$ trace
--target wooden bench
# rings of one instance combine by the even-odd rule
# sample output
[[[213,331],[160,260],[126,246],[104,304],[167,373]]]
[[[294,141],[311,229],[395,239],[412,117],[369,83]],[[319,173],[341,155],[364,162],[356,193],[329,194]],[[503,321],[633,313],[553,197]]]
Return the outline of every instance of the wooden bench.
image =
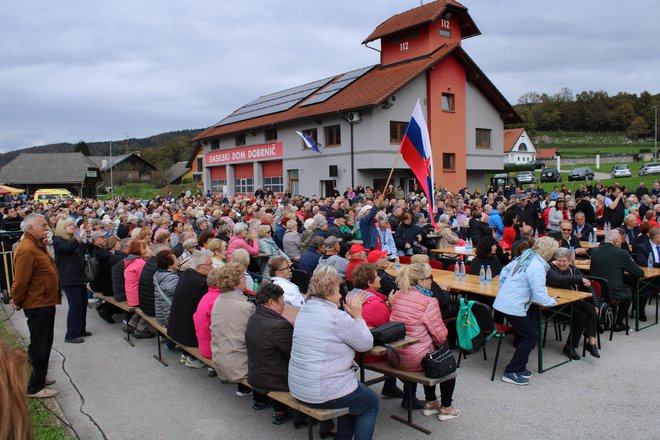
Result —
[[[412,393],[412,384],[416,383],[427,386],[434,386],[443,382],[453,379],[457,376],[455,372],[442,378],[432,378],[426,377],[424,372],[415,372],[400,370],[390,366],[387,362],[383,361],[364,364],[366,369],[380,373],[390,377],[395,377],[401,380],[406,385],[408,406],[407,413],[407,420],[397,415],[391,415],[392,418],[427,434],[432,432],[412,422],[412,402],[414,397]]]
[[[287,406],[288,407],[306,415],[308,419],[308,436],[309,440],[313,440],[313,420],[324,421],[347,415],[349,412],[349,408],[328,409],[314,408],[309,406],[295,398],[288,391],[272,391],[265,394],[270,398]],[[242,379],[239,383],[247,387],[252,389],[252,387],[246,379]]]
[[[132,306],[128,305],[126,301],[121,302],[116,300],[113,296],[106,296],[99,292],[94,292],[94,296],[113,305],[118,308],[125,312],[125,317],[127,329],[126,335],[124,338],[131,346],[135,346],[133,342],[130,338],[130,332],[128,327],[128,323],[132,314],[135,312],[136,308]]]

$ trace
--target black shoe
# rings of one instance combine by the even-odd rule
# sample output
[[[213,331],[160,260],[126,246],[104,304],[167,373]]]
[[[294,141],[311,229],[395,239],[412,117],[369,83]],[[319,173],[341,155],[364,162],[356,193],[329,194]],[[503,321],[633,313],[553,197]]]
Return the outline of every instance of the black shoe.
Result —
[[[113,318],[111,313],[107,313],[105,310],[101,310],[99,311],[98,312],[99,316],[105,321],[111,324],[113,324],[116,322]]]
[[[405,396],[405,392],[395,385],[396,386],[388,387],[383,387],[382,392],[381,391],[382,396],[394,398],[404,398]]]
[[[88,337],[93,335],[92,334],[92,333],[87,331],[85,331],[82,336]]]
[[[563,348],[563,353],[567,355],[570,359],[575,360],[580,360],[580,356],[576,353],[574,349],[565,345]]]
[[[616,324],[613,329],[614,332],[620,332],[629,330],[629,327],[624,324]]]
[[[146,339],[151,338],[156,336],[155,334],[147,330],[143,330],[145,331],[134,331],[133,334],[136,339]]]
[[[592,356],[596,358],[600,358],[600,356],[596,344],[592,345],[591,344],[587,344],[586,347],[586,351],[590,353],[591,355]]]
[[[283,412],[278,412],[280,413],[273,411],[272,414],[272,423],[276,425],[280,425],[283,424],[294,417],[293,416],[291,412],[292,411],[286,410]]]
[[[85,342],[83,338],[81,337],[76,337],[78,338],[69,339],[65,339],[65,343],[70,343],[77,344]]]
[[[645,322],[647,321],[647,317],[646,317],[645,313],[640,313],[639,320],[641,322]]]
[[[412,409],[417,410],[423,409],[424,407],[424,402],[416,398],[413,398],[412,405]],[[407,409],[408,407],[408,400],[404,398],[402,401],[401,406],[402,408]]]

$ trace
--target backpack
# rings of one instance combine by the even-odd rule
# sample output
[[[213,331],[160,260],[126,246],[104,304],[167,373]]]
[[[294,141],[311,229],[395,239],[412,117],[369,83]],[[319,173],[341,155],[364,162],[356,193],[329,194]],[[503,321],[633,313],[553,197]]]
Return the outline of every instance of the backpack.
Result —
[[[99,263],[96,257],[86,252],[85,257],[85,277],[88,282],[94,281],[98,277],[100,270]]]
[[[457,340],[458,345],[465,353],[473,353],[479,350],[485,345],[486,341],[492,338],[496,333],[493,329],[493,325],[488,307],[475,301],[466,301],[461,297],[459,312],[456,320]],[[484,336],[484,332],[489,332],[489,336]]]
[[[609,330],[613,327],[614,323],[614,317],[612,309],[610,305],[605,302],[602,302],[599,309],[599,316],[598,329],[601,334],[605,331]]]

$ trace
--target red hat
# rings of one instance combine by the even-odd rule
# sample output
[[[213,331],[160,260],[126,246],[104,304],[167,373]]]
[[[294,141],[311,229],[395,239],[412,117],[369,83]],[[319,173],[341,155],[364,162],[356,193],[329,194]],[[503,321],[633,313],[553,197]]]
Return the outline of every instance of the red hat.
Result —
[[[381,258],[388,256],[388,252],[384,250],[374,250],[369,253],[367,259],[369,263],[374,263]]]
[[[355,244],[351,246],[349,252],[352,254],[357,253],[362,251],[366,251],[366,249],[360,244]]]

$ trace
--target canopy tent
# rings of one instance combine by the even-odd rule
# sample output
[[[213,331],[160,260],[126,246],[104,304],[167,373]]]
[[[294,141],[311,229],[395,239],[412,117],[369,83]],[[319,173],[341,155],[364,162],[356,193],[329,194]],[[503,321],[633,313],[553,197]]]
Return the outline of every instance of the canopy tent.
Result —
[[[23,189],[19,189],[4,185],[0,185],[0,195],[5,195],[10,194],[12,195],[24,193],[26,191]]]

